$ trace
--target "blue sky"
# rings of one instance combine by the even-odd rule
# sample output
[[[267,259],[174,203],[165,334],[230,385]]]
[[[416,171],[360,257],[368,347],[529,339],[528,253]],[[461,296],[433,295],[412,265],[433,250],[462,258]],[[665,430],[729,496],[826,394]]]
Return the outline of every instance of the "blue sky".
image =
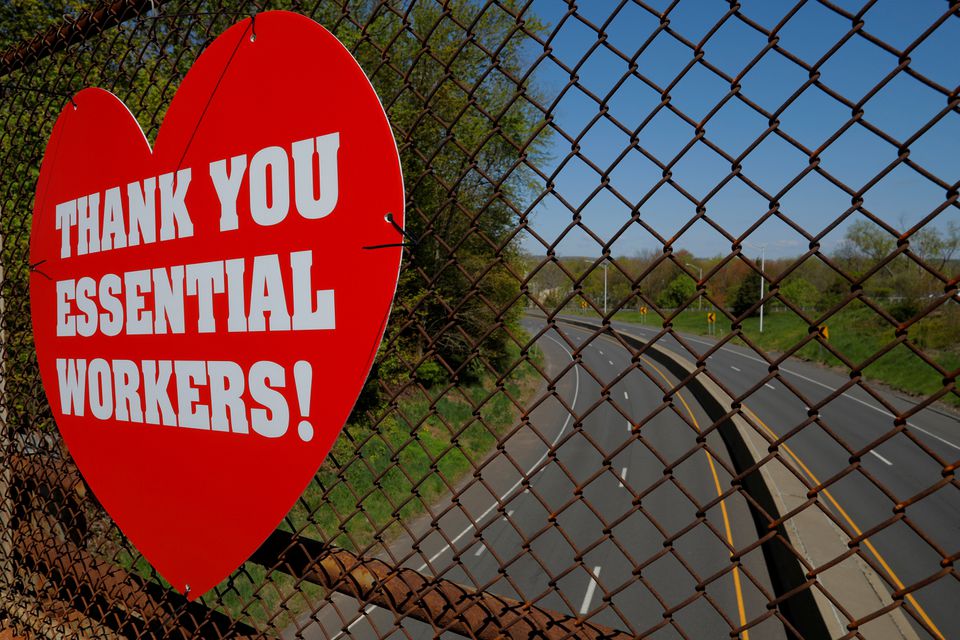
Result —
[[[603,99],[623,80],[608,102],[610,116],[629,129],[636,129],[660,102],[660,93],[628,73],[628,63],[601,45],[578,70],[581,85]],[[865,104],[863,117],[899,141],[909,137],[947,106],[944,95],[901,72]],[[944,190],[906,166],[900,166],[866,193],[864,207],[894,226],[913,225],[944,202]],[[582,155],[606,169],[629,145],[629,136],[605,117],[587,128],[601,106],[583,91],[572,87],[556,102],[555,125],[575,137],[586,130],[580,142]],[[600,174],[575,157],[556,175],[556,191],[574,207],[582,206],[582,222],[604,240],[613,237],[629,219],[630,209],[607,189],[588,199],[600,183]],[[821,67],[821,82],[855,103],[897,66],[897,57],[856,35]],[[857,124],[821,153],[821,168],[858,190],[898,156],[895,147]],[[946,0],[880,0],[864,14],[865,31],[902,50],[934,23],[948,7]],[[849,31],[852,22],[815,1],[806,2],[780,32],[780,46],[812,65]],[[811,149],[821,146],[850,117],[850,109],[816,87],[809,87],[780,117],[782,130]],[[820,176],[811,173],[781,198],[781,210],[809,230],[822,230],[850,206],[850,196]],[[772,50],[742,78],[742,94],[768,111],[777,110],[808,78],[806,70]],[[951,16],[911,54],[911,68],[946,88],[960,85],[960,18]],[[910,159],[951,185],[960,178],[960,114],[951,111],[910,147]],[[808,165],[807,156],[772,134],[743,160],[743,174],[769,193],[776,193]],[[573,16],[563,21],[569,5],[562,0],[535,0],[533,10],[549,27],[554,55],[572,68],[598,40],[597,32]],[[704,45],[705,60],[735,77],[766,44],[765,36],[732,17]],[[736,157],[768,127],[765,118],[734,98],[705,124],[706,137]],[[736,179],[706,203],[707,214],[737,236],[767,211],[767,200]],[[672,105],[695,120],[700,121],[726,94],[730,86],[707,68],[697,64],[670,92]],[[729,163],[700,142],[673,169],[674,179],[696,198],[704,197],[730,170]],[[659,24],[657,18],[639,5],[628,1],[603,30],[610,45],[631,58]],[[691,50],[666,33],[661,33],[638,59],[638,72],[662,87],[670,83],[693,56]],[[665,109],[640,130],[639,144],[666,163],[695,135],[691,126]],[[641,207],[641,218],[667,238],[675,233],[696,213],[694,204],[665,184]],[[692,42],[699,42],[729,8],[725,0],[683,0],[669,13],[670,27]],[[660,168],[632,149],[610,174],[610,185],[632,204],[644,197],[661,177]],[[767,245],[767,256],[793,256],[807,249],[804,238],[778,220],[768,220],[751,235],[750,242]],[[675,245],[703,257],[729,253],[731,244],[701,220],[685,232]],[[572,212],[551,195],[534,210],[531,227],[551,243],[572,220]],[[743,14],[768,29],[773,28],[797,3],[787,0],[741,0]],[[570,75],[553,61],[543,60],[531,78],[548,104],[559,97]],[[636,223],[610,247],[614,255],[633,255],[642,250],[660,247],[658,240]],[[622,2],[618,0],[580,0],[576,14],[600,28]],[[561,255],[598,255],[602,247],[585,233],[575,229],[556,246]],[[546,168],[555,169],[570,153],[570,142],[554,134]],[[849,221],[825,238],[822,247],[829,251],[837,246]],[[960,219],[956,206],[940,213],[934,225]],[[544,253],[543,245],[528,236],[523,245],[531,253]],[[858,13],[863,1],[836,1],[841,8]],[[670,2],[649,0],[647,4],[660,12]]]

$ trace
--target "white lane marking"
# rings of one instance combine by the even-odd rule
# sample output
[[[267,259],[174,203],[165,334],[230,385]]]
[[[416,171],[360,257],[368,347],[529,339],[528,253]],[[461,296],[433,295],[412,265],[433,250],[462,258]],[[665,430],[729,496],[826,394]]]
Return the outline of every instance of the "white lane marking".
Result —
[[[619,487],[624,487],[624,482],[625,484],[627,477],[628,469],[627,467],[623,467],[621,473],[621,481],[617,484],[619,484]]]
[[[484,511],[476,520],[478,522],[495,510],[499,504],[506,500],[509,495],[519,487],[525,478],[545,460],[565,432],[573,415],[568,413],[562,427],[548,449],[544,452],[537,462],[530,467],[521,479],[517,481],[493,504]],[[422,565],[417,569],[418,573],[423,571],[453,545],[475,528],[476,524],[472,522],[451,540],[444,544],[442,548],[429,558],[427,562]],[[579,367],[574,365],[575,379],[575,387],[571,405],[571,409],[575,408],[579,392],[580,380]],[[548,335],[546,337],[560,346],[572,361],[575,361],[572,353],[562,343]]]
[[[614,365],[614,362],[611,360],[609,360],[609,364],[612,365]]]
[[[628,420],[626,423],[626,428],[627,432],[632,432],[633,427],[632,423]]]
[[[628,400],[629,400],[629,396],[627,392],[625,390],[624,393],[624,398]]]
[[[959,446],[913,423],[908,421],[907,426],[923,433],[955,449],[960,450]],[[871,404],[844,392],[840,395],[891,418],[896,417],[884,409]],[[806,381],[820,386],[831,391],[836,391],[833,387],[795,372],[786,369],[780,368],[780,372],[788,373]]]
[[[479,548],[477,550],[474,554],[477,557],[481,556],[486,549],[486,546],[484,542],[480,542]],[[512,517],[515,512],[514,510],[508,510],[507,514],[501,518],[505,521],[503,522],[508,522],[508,518]]]
[[[891,461],[876,452],[872,450],[868,451],[873,455],[878,458],[887,465],[892,467],[893,463]]]
[[[731,365],[730,368],[737,372],[741,372],[741,370],[740,369],[736,367]]]
[[[601,567],[596,565],[590,579],[580,610],[580,614],[584,615],[589,611],[591,603],[597,584],[597,577],[600,575]]]
[[[776,390],[775,387],[774,387],[768,383],[765,383],[765,386],[770,389],[772,390]]]
[[[779,372],[786,373],[831,391],[836,391],[834,387],[786,368],[778,367]],[[907,426],[931,437],[938,441],[960,451],[960,446],[937,435],[913,423],[908,421]],[[871,404],[845,392],[840,395],[891,418],[895,417],[885,409]],[[759,358],[733,350],[727,347],[721,347],[720,350],[769,366],[769,362]],[[696,339],[683,335],[684,340],[714,347],[715,343]],[[654,329],[640,328],[651,332]]]
[[[330,640],[336,640],[352,629],[355,625],[364,620],[366,616],[370,614],[377,607],[374,605],[368,605],[358,617],[349,625],[343,630],[332,636]]]
[[[604,355],[602,350],[599,350],[599,354],[602,355]]]

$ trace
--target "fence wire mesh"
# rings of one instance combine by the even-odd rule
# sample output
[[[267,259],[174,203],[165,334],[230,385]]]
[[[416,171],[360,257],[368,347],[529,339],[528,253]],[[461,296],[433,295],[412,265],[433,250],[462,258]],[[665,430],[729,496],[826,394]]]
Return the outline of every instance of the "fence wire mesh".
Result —
[[[740,637],[949,638],[960,634],[958,428],[958,133],[957,59],[960,6],[957,2],[527,2],[520,0],[251,2],[118,0],[100,5],[17,2],[0,7],[0,228],[2,232],[3,453],[0,609],[12,634],[30,637],[436,637],[515,638]],[[405,171],[408,240],[396,303],[374,371],[342,436],[299,502],[257,553],[217,588],[191,604],[164,583],[104,513],[75,470],[53,423],[39,380],[30,324],[28,244],[34,190],[44,146],[60,109],[84,86],[105,87],[125,101],[152,141],[180,80],[207,43],[232,24],[273,8],[312,16],[344,42],[373,81],[393,126]]]

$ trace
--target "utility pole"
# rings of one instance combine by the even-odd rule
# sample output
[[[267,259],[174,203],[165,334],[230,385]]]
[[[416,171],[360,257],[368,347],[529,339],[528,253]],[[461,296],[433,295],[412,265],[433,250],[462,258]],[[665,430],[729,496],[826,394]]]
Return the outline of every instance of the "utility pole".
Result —
[[[699,273],[698,283],[703,281],[702,267],[689,263],[685,263],[685,265],[694,268],[698,269]],[[698,311],[702,311],[702,296],[698,296]]]

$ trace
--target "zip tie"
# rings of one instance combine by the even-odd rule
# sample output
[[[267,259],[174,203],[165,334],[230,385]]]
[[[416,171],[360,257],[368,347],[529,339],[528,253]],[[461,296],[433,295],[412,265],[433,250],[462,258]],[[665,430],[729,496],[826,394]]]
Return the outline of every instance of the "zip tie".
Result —
[[[384,218],[399,234],[410,242],[392,243],[368,246],[364,246],[363,249],[367,250],[371,250],[394,247],[401,247],[414,248],[417,246],[417,242],[413,237],[406,233],[404,229],[398,225],[394,218],[392,213],[388,212]]]
[[[42,276],[48,280],[52,280],[52,278],[41,270],[36,267],[38,267],[46,262],[46,258],[35,263],[29,265],[29,271],[33,273],[37,273]]]

